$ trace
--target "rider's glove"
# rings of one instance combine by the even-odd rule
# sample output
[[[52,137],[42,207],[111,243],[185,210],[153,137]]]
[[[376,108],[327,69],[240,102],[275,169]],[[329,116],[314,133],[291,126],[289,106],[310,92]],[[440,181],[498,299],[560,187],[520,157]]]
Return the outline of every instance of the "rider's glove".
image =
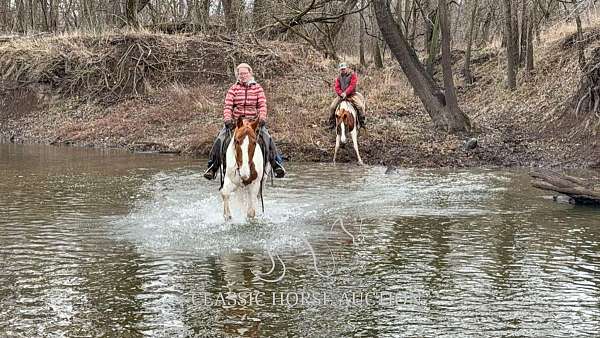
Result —
[[[262,119],[259,119],[259,123],[258,124],[259,128],[262,128],[266,126],[266,120]]]
[[[226,120],[224,123],[226,128],[228,129],[232,129],[234,128],[234,124],[233,120]]]

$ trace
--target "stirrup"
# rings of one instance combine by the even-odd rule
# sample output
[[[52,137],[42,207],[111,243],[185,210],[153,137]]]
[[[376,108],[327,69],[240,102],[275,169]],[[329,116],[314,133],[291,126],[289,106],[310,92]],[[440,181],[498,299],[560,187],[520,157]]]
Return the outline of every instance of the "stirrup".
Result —
[[[212,170],[214,165],[213,165],[207,169],[203,174],[203,177],[207,179],[208,180],[212,180],[216,178],[216,170]]]

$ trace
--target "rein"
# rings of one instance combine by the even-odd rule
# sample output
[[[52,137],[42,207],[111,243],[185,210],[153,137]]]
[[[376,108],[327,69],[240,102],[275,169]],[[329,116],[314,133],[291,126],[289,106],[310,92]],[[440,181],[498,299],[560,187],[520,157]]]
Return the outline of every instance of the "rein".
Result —
[[[225,160],[221,160],[221,164],[219,168],[220,170],[220,186],[219,190],[221,190],[223,188],[224,182],[224,178],[226,162],[226,157],[225,155]],[[228,127],[227,131],[228,135],[228,138],[230,138],[230,143],[232,140],[231,135],[231,131]],[[223,147],[223,145],[221,145],[221,150]],[[227,148],[227,146],[225,149],[225,153]]]

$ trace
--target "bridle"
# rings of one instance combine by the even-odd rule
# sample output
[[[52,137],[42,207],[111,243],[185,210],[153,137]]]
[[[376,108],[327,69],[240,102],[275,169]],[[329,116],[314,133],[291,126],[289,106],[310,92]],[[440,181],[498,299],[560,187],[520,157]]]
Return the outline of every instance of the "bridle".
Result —
[[[258,134],[252,128],[247,125],[244,125],[240,128],[246,128],[249,132],[244,133],[242,140],[247,137],[249,141],[248,152],[248,164],[250,167],[250,177],[246,180],[242,179],[242,182],[245,186],[253,182],[257,177],[255,166],[253,159],[256,148]],[[241,176],[240,172],[241,162],[243,160],[238,157],[242,156],[240,147],[241,147],[240,141],[234,131],[235,158],[236,162],[236,167],[235,171],[238,176]]]

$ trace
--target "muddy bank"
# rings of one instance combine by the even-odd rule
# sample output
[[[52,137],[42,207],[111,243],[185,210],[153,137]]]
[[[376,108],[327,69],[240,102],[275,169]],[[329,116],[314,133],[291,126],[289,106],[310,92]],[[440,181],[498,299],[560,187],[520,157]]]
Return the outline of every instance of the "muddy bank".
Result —
[[[71,42],[53,39],[0,46],[0,54],[10,58],[9,48],[21,48],[17,71],[11,70],[11,76],[19,74],[11,83],[6,64],[0,68],[5,73],[0,92],[0,137],[13,142],[33,142],[60,145],[125,148],[134,151],[156,151],[206,157],[214,137],[222,125],[221,116],[225,92],[233,79],[231,71],[238,61],[249,59],[258,64],[256,77],[266,90],[269,110],[269,128],[286,158],[292,161],[331,161],[335,135],[324,128],[328,105],[332,98],[331,82],[336,74],[334,64],[300,45],[279,43],[264,43],[254,49],[235,39],[223,41],[192,37],[153,36],[113,37],[100,42],[81,37]],[[575,134],[567,128],[556,128],[555,121],[560,112],[557,108],[569,100],[580,76],[572,49],[551,41],[537,50],[539,58],[534,74],[520,74],[518,90],[510,92],[503,88],[503,72],[497,65],[503,61],[496,50],[486,50],[475,56],[473,71],[477,80],[473,86],[466,86],[458,76],[459,103],[472,120],[476,130],[470,135],[450,135],[433,130],[429,118],[396,64],[390,60],[385,69],[359,69],[360,89],[368,99],[367,128],[358,138],[365,163],[410,167],[537,166],[600,167],[598,138],[590,134]],[[133,60],[140,58],[127,47],[141,45],[143,51],[156,45],[160,53],[156,60],[179,60],[161,67],[146,67],[141,79],[133,77],[142,73]],[[86,65],[81,57],[71,61],[69,55],[102,53],[107,60],[124,60],[94,69],[86,85],[72,86],[81,83],[81,71]],[[201,46],[210,46],[210,51],[219,50],[220,44],[229,50],[244,50],[231,57],[201,59],[201,68],[185,63],[208,53]],[[53,72],[27,66],[27,53],[47,61]],[[119,95],[101,73],[123,71],[111,76],[123,78]],[[341,161],[354,161],[353,150],[348,146],[340,152]],[[61,46],[80,48],[80,52],[52,54]],[[270,62],[261,65],[262,58]],[[181,76],[176,76],[178,69],[182,70]],[[596,48],[591,42],[587,48]],[[462,62],[458,57],[456,67]]]

